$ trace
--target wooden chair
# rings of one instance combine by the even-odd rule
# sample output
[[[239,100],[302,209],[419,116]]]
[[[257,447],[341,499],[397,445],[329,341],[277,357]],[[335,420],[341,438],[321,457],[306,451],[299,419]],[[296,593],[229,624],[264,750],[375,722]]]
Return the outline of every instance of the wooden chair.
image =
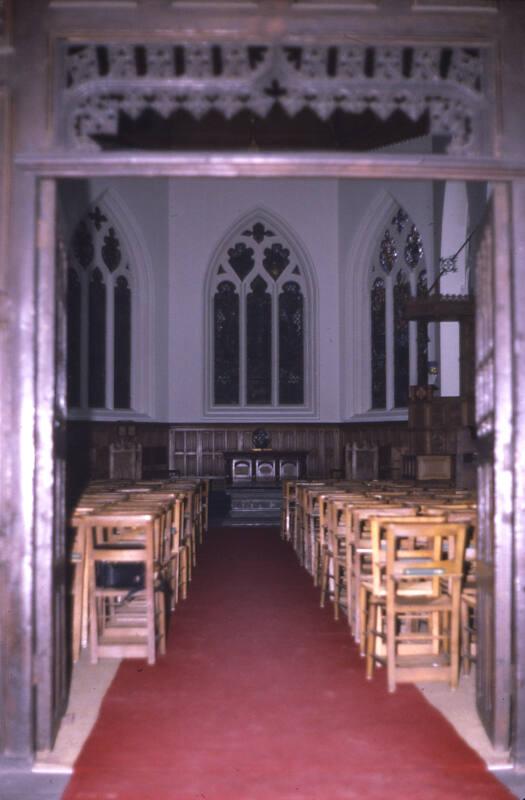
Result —
[[[158,512],[130,509],[126,501],[98,513],[91,514],[85,522],[89,527],[87,553],[90,601],[90,646],[92,663],[97,663],[99,657],[143,657],[151,664],[155,663],[157,649],[164,654],[166,634],[165,599],[162,566],[160,562],[162,526]],[[109,587],[101,585],[99,564],[134,564],[142,566],[143,586],[131,594],[128,587]]]
[[[359,586],[359,607],[361,636],[360,641],[361,654],[366,657],[366,673],[368,680],[372,677],[375,663],[384,664],[386,655],[386,598],[387,594],[386,573],[386,534],[389,524],[402,523],[444,523],[446,518],[420,516],[411,507],[403,508],[399,516],[399,509],[392,508],[369,517],[371,552],[371,573],[369,577],[364,577]],[[404,591],[410,595],[411,587],[404,587]]]
[[[371,520],[385,517],[398,519],[415,516],[415,508],[410,505],[399,505],[377,498],[368,498],[367,502],[347,507],[347,603],[349,611],[349,620],[354,639],[360,646],[361,654],[366,653],[363,638],[361,634],[366,628],[366,610],[361,589],[362,585],[369,586],[373,568],[373,551],[371,531]]]
[[[339,619],[339,610],[342,604],[349,619],[349,612],[346,587],[347,577],[347,509],[358,504],[365,504],[371,502],[366,494],[348,492],[343,490],[336,493],[325,495],[323,503],[326,507],[323,511],[320,521],[321,549],[320,606],[324,607],[327,592],[331,589],[334,612],[334,619]]]
[[[447,681],[452,689],[457,686],[459,674],[460,602],[466,532],[466,525],[461,523],[434,523],[409,521],[386,524],[386,661],[389,692],[394,690],[398,682],[431,681]]]

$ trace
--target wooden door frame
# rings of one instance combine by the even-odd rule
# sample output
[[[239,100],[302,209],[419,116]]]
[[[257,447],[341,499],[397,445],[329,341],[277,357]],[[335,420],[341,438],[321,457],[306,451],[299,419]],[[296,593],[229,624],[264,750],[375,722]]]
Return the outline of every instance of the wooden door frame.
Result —
[[[399,0],[391,13],[376,14],[370,1],[371,13],[348,12],[345,29],[351,40],[450,42],[466,46],[480,42],[494,47],[499,94],[490,113],[495,133],[494,157],[461,159],[444,156],[406,156],[319,154],[181,154],[177,155],[49,153],[51,112],[49,107],[52,61],[49,37],[97,37],[99,33],[131,39],[135,31],[185,36],[204,42],[218,31],[239,41],[265,36],[278,37],[288,34],[317,42],[320,30],[327,38],[342,31],[337,13],[326,13],[321,24],[315,10],[292,8],[288,14],[284,2],[269,3],[252,13],[214,10],[196,26],[190,4],[149,2],[123,3],[124,15],[116,3],[94,3],[85,16],[73,2],[56,2],[50,11],[46,0],[29,0],[42,16],[43,25],[35,25],[30,13],[15,15],[16,61],[10,74],[2,74],[7,91],[13,91],[17,106],[13,145],[18,153],[9,190],[1,187],[5,199],[10,195],[9,263],[8,286],[11,296],[4,302],[0,293],[0,327],[5,316],[12,330],[6,338],[0,328],[0,358],[12,361],[11,378],[0,386],[7,410],[0,406],[2,432],[10,446],[7,455],[2,454],[2,491],[7,499],[3,509],[10,536],[4,560],[8,574],[5,582],[0,575],[0,601],[9,598],[0,608],[0,623],[6,622],[7,644],[3,654],[0,706],[0,761],[30,761],[33,756],[34,709],[33,684],[39,680],[38,665],[48,663],[44,645],[40,658],[34,659],[35,587],[40,583],[49,598],[50,567],[35,560],[35,531],[39,541],[49,540],[51,497],[38,463],[48,463],[52,444],[50,407],[37,402],[50,385],[45,351],[35,343],[38,329],[49,333],[52,320],[39,304],[36,255],[39,240],[35,212],[45,180],[88,176],[283,177],[470,180],[504,181],[509,187],[511,222],[513,369],[513,509],[509,509],[513,527],[513,588],[505,599],[513,607],[515,626],[513,641],[514,679],[513,756],[525,769],[525,512],[525,295],[525,230],[525,153],[522,112],[523,50],[520,38],[525,14],[505,1],[500,12],[485,14],[474,12],[450,15],[426,12],[433,3]],[[34,70],[34,63],[46,64],[49,70]]]
[[[360,159],[350,156],[327,157],[323,155],[314,157],[293,155],[285,158],[259,154],[256,158],[235,156],[207,157],[199,155],[192,158],[192,169],[188,169],[188,158],[157,158],[153,166],[149,157],[134,159],[132,163],[123,158],[116,159],[100,158],[58,164],[54,161],[22,164],[24,169],[34,173],[39,197],[38,207],[47,202],[55,205],[55,181],[69,177],[84,177],[117,175],[152,177],[207,177],[228,175],[233,178],[255,173],[267,177],[327,177],[354,177],[375,179],[409,178],[442,179],[444,172],[457,180],[481,179],[479,166],[452,164],[445,165],[439,160],[429,158],[424,165],[407,163],[407,159],[389,159],[386,164],[380,160]],[[40,446],[37,453],[36,514],[35,518],[37,541],[49,543],[52,494],[49,483],[53,420],[50,405],[51,374],[54,368],[49,337],[55,323],[52,296],[54,276],[47,242],[48,253],[40,259],[41,266],[50,273],[40,277],[40,285],[47,289],[43,296],[39,291],[40,308],[37,316],[39,333],[36,346],[38,370],[36,393],[42,400],[38,404],[38,425]],[[513,640],[505,624],[499,635],[497,660],[500,686],[504,689],[517,679],[511,673],[511,647],[519,648],[519,637]],[[49,668],[50,648],[45,639],[48,616],[43,616],[39,624],[37,615],[36,632],[40,645],[37,651],[37,663],[44,667],[40,679],[51,682],[45,664]],[[35,562],[36,577],[35,585],[50,602],[52,594],[49,579],[51,566],[47,558]],[[498,618],[508,621],[512,618],[515,599],[510,593],[499,593],[498,598]],[[507,708],[501,709],[497,744],[503,749],[510,733],[507,723],[510,713],[510,694]],[[482,175],[486,179],[489,173],[507,187],[506,196],[511,192],[511,181],[501,181],[502,169],[499,163]],[[513,556],[510,546],[506,551],[498,550],[504,575],[513,566],[509,561]],[[42,709],[39,723],[42,730],[53,731],[53,724]],[[519,725],[515,719],[513,738],[519,733]],[[44,211],[43,217],[49,221],[49,211]],[[42,242],[36,250],[41,254]],[[506,229],[503,241],[508,241]]]

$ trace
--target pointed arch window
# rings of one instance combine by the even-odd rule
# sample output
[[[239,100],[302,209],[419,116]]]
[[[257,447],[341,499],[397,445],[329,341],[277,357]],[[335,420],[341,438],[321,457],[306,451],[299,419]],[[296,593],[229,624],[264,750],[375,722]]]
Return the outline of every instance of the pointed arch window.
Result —
[[[78,223],[73,234],[69,255],[67,302],[68,379],[67,392],[69,408],[77,409],[132,409],[132,345],[133,273],[116,226],[110,219],[108,211],[99,205],[94,205]]]
[[[237,229],[217,255],[212,264],[209,301],[211,307],[210,370],[210,410],[226,411],[244,409],[247,414],[261,410],[307,408],[311,384],[310,367],[312,356],[309,335],[311,328],[312,299],[304,262],[297,250],[277,228],[258,217]]]
[[[405,315],[406,302],[412,296],[426,292],[427,276],[422,238],[417,228],[403,208],[399,206],[378,241],[369,277],[371,389],[371,409],[405,408],[408,403],[408,392],[410,383],[426,384],[428,377],[428,325],[424,323],[409,323]]]

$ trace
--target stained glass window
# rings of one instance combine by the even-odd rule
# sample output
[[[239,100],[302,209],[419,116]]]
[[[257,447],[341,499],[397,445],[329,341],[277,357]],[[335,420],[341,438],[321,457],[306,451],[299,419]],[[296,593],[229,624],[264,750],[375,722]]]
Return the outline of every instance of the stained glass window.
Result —
[[[114,290],[114,408],[130,408],[131,398],[131,293],[127,279],[121,275],[117,280]]]
[[[289,281],[283,285],[283,290],[279,296],[279,403],[284,405],[289,404],[302,404],[304,397],[304,344],[303,340],[304,320],[304,304],[300,285],[294,281]]]
[[[251,292],[247,294],[246,315],[247,319],[246,330],[247,352],[247,404],[270,404],[272,402],[272,297],[267,291],[267,284],[261,276],[257,276],[251,284]]]
[[[71,408],[130,409],[132,404],[132,272],[118,232],[108,213],[96,205],[78,223],[72,236],[69,257],[67,341],[68,345],[68,403]],[[87,386],[83,387],[80,379],[82,363],[87,363]],[[113,392],[110,391],[111,382],[108,376],[112,377]]]
[[[239,403],[239,297],[232,282],[222,281],[218,286],[214,298],[213,314],[214,322],[214,395],[216,404],[235,405]]]
[[[372,408],[386,408],[386,302],[385,283],[383,279],[377,277],[372,285],[371,296],[371,331],[372,353]]]
[[[104,407],[106,400],[106,300],[106,289],[101,271],[97,268],[92,271],[89,287],[88,338],[88,401],[90,407]]]
[[[417,379],[418,385],[426,385],[428,381],[428,323],[423,321],[417,321]],[[418,275],[417,288],[417,296],[425,296],[427,293],[427,275],[426,270],[422,270]]]
[[[81,285],[79,277],[75,270],[71,268],[68,269],[67,302],[68,313],[67,318],[67,400],[69,406],[79,407],[81,397]]]
[[[370,405],[372,409],[406,408],[408,401],[409,387],[411,376],[419,382],[427,383],[428,357],[428,325],[424,323],[410,323],[405,314],[407,301],[412,295],[425,293],[427,278],[423,240],[416,226],[405,209],[400,206],[388,217],[387,228],[381,227],[369,275],[371,396]],[[411,355],[411,340],[415,348]]]
[[[211,374],[209,400],[212,408],[229,406],[254,410],[258,407],[305,406],[305,370],[306,356],[305,321],[309,300],[304,264],[292,244],[279,232],[278,226],[256,218],[240,225],[217,253],[211,267],[211,338]]]
[[[400,270],[397,275],[393,291],[394,329],[394,407],[405,407],[408,403],[409,375],[409,324],[405,314],[406,303],[411,293],[408,278],[404,270]]]

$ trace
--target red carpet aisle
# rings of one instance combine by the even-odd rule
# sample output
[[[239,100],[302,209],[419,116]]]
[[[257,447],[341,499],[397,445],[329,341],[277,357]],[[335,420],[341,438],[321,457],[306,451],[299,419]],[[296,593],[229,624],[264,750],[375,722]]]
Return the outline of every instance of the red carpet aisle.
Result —
[[[371,683],[365,680],[363,663],[352,644],[344,621],[335,624],[329,611],[318,608],[318,595],[275,529],[221,530],[210,533],[203,549],[187,603],[179,605],[172,621],[168,655],[151,668],[138,661],[123,662],[104,702],[99,719],[78,760],[64,800],[345,800],[398,800],[405,797],[417,800],[504,800],[512,797],[487,771],[479,758],[412,686],[405,685],[389,696],[381,671]]]

